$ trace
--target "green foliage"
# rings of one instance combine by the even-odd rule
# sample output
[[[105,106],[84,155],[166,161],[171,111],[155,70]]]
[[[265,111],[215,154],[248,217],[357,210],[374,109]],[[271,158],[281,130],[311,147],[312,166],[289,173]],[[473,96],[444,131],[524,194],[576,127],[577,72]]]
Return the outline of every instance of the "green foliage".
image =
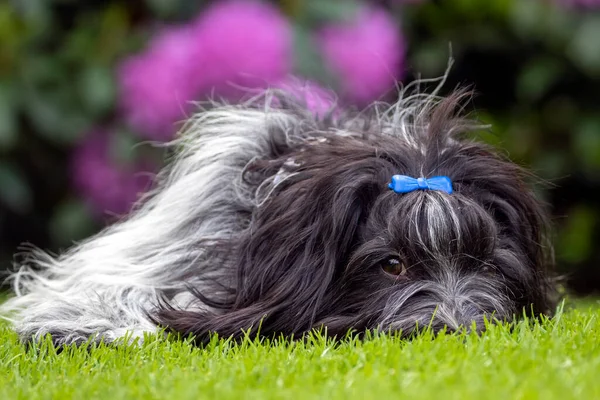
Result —
[[[347,399],[384,398],[453,399],[478,398],[503,399],[591,399],[600,397],[600,383],[596,377],[600,366],[600,303],[591,300],[570,311],[560,312],[554,319],[541,322],[526,320],[513,325],[492,326],[481,336],[470,334],[441,334],[435,338],[429,331],[409,342],[385,335],[373,334],[363,341],[349,338],[337,344],[319,334],[310,335],[306,341],[268,340],[245,340],[239,345],[215,337],[205,348],[195,348],[187,342],[147,336],[143,345],[95,346],[68,347],[59,354],[48,340],[28,348],[17,342],[16,334],[0,326],[0,399],[33,399],[49,398],[72,399],[195,399],[204,398],[235,399],[308,398]]]
[[[434,77],[444,73],[450,53],[456,60],[447,83],[448,91],[459,84],[472,85],[478,94],[473,103],[477,116],[493,125],[492,134],[482,133],[481,138],[503,148],[515,161],[531,167],[539,176],[555,185],[551,190],[537,188],[553,208],[558,236],[558,260],[563,272],[580,276],[582,289],[600,288],[600,254],[592,248],[600,232],[600,122],[597,97],[600,90],[600,12],[563,8],[557,2],[541,0],[459,0],[425,1],[413,5],[391,0],[385,3],[399,22],[409,49],[405,65],[407,82],[417,76]],[[74,144],[92,127],[105,125],[120,126],[115,113],[118,94],[114,69],[123,57],[142,48],[160,23],[175,24],[191,20],[211,1],[174,0],[114,1],[15,0],[0,3],[0,225],[0,258],[0,269],[7,265],[19,242],[35,240],[40,247],[56,249],[99,228],[68,184],[68,160]],[[315,47],[313,31],[327,22],[345,20],[363,3],[359,0],[274,0],[288,16],[295,32],[295,73],[334,87],[338,77],[329,75]],[[124,128],[118,135],[116,157],[118,162],[132,161],[131,145],[140,139]],[[8,223],[32,227],[16,235]]]
[[[569,212],[570,217],[566,225],[560,233],[561,237],[560,244],[563,247],[559,248],[561,256],[567,261],[571,263],[577,263],[589,257],[593,249],[592,235],[593,235],[594,222],[599,217],[596,215],[597,210],[593,209],[588,206],[577,206]]]
[[[14,146],[17,139],[17,134],[16,127],[17,125],[15,96],[13,87],[10,83],[6,82],[0,85],[0,149],[8,150]]]
[[[27,184],[25,179],[18,168],[11,164],[4,163],[0,162],[0,186],[3,189],[0,193],[0,200],[10,208],[13,212],[23,213],[31,211],[32,201],[32,195],[30,187]]]
[[[52,218],[49,222],[49,232],[54,243],[59,246],[70,246],[75,238],[82,238],[90,235],[94,233],[94,224],[91,220],[91,217],[88,210],[83,202],[76,198],[68,198],[57,205],[56,210],[53,214]]]

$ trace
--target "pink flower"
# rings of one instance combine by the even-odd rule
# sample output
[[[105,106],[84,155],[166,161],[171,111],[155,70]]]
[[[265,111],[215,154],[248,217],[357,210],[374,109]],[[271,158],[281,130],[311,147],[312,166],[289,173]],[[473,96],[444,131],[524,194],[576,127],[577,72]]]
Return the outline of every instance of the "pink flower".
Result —
[[[110,133],[102,130],[97,130],[90,133],[74,150],[71,161],[71,178],[74,187],[88,204],[97,216],[101,216],[105,213],[121,215],[126,214],[142,193],[150,187],[150,177],[148,171],[141,163],[134,165],[120,165],[115,162],[112,152],[112,139]]]
[[[319,117],[325,117],[332,109],[336,103],[336,99],[332,92],[325,89],[315,82],[309,81],[305,81],[295,78],[290,78],[274,85],[274,87],[282,90],[297,98],[297,100],[303,103],[307,108],[309,110]]]
[[[196,35],[199,51],[202,55],[201,60],[195,66],[196,75],[201,78],[204,92],[233,100],[237,99],[248,89],[268,87],[270,83],[283,79],[291,70],[292,56],[292,32],[289,23],[276,7],[268,3],[254,0],[224,0],[212,4],[200,17],[196,22]]]
[[[192,74],[194,65],[198,54],[193,50],[197,47],[193,29],[187,26],[165,29],[150,42],[146,51],[140,54],[132,56],[122,62],[118,69],[118,79],[120,91],[120,107],[127,122],[142,136],[150,140],[167,141],[171,139],[176,131],[176,123],[185,119],[190,100],[194,100],[198,85]]]
[[[352,22],[338,23],[327,26],[320,31],[317,37],[319,47],[327,65],[331,71],[338,75],[342,89],[342,94],[351,101],[360,105],[364,105],[379,98],[394,87],[395,82],[401,77],[404,60],[405,44],[396,23],[385,10],[377,8],[363,8]]]

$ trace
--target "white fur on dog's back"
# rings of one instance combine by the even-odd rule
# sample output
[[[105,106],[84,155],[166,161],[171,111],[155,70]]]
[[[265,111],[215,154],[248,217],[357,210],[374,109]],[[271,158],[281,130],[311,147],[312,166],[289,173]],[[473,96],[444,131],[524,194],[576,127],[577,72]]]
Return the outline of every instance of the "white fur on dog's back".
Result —
[[[155,332],[157,327],[146,317],[164,292],[179,292],[181,301],[185,300],[185,284],[201,284],[191,270],[200,271],[211,260],[203,257],[204,249],[197,243],[230,237],[240,233],[249,222],[240,217],[240,209],[249,211],[256,206],[255,196],[242,183],[242,170],[254,158],[263,157],[270,152],[270,136],[274,127],[292,141],[293,127],[299,125],[293,115],[276,109],[260,110],[227,106],[200,113],[189,121],[184,134],[173,144],[179,148],[170,168],[159,175],[157,187],[130,217],[115,224],[56,258],[41,251],[32,251],[11,279],[16,296],[0,306],[0,314],[11,321],[23,339],[38,339],[48,333],[53,333],[57,344],[82,342],[91,337],[104,338],[107,342],[126,335],[142,337],[144,332]]]

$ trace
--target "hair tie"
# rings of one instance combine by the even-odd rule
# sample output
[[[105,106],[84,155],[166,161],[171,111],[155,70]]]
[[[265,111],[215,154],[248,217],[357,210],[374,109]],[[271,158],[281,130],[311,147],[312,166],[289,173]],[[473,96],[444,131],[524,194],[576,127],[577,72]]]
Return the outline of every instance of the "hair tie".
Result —
[[[436,190],[445,192],[449,194],[453,193],[452,182],[448,176],[438,176],[427,179],[423,178],[415,178],[403,175],[393,175],[391,183],[387,186],[397,193],[408,193],[417,190]]]

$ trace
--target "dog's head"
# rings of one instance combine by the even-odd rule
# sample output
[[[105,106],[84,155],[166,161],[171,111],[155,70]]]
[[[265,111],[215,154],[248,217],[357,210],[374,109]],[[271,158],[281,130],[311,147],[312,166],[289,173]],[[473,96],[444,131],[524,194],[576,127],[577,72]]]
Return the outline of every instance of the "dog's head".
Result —
[[[246,181],[277,175],[268,195],[251,215],[248,229],[225,250],[229,255],[223,262],[235,277],[235,283],[227,300],[212,300],[208,292],[197,294],[212,310],[195,313],[168,311],[162,313],[162,322],[180,332],[197,334],[203,340],[209,332],[238,336],[243,328],[263,334],[297,334],[313,328],[326,327],[330,333],[343,335],[349,329],[362,330],[376,328],[411,334],[419,325],[454,330],[461,326],[483,328],[484,319],[509,320],[526,312],[536,314],[551,312],[554,305],[549,275],[552,264],[552,250],[547,239],[547,226],[543,208],[525,183],[528,174],[487,146],[461,137],[473,124],[453,114],[462,95],[456,95],[429,107],[421,104],[418,114],[392,110],[384,119],[376,109],[372,119],[356,116],[338,124],[336,129],[316,132],[317,140],[307,140],[296,146],[273,146],[273,158],[265,160],[255,160],[246,167]],[[448,176],[452,183],[452,193],[440,190],[416,190],[400,194],[389,188],[393,175],[426,178]]]

